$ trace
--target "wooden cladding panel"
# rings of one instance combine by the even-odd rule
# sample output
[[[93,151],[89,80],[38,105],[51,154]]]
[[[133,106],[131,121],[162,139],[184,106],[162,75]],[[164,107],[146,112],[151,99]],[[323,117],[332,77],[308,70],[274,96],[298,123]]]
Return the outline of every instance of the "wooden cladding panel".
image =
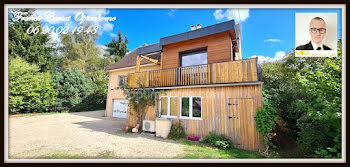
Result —
[[[194,49],[207,47],[208,61],[208,63],[214,63],[221,62],[230,61],[230,50],[231,52],[230,45],[230,39],[229,32],[224,32],[216,34],[215,34],[204,37],[176,43],[163,46],[162,63],[162,68],[168,68],[179,67],[179,53],[185,51],[191,50]]]
[[[243,82],[258,81],[257,74],[257,64],[256,59],[245,59],[247,60],[242,60],[226,62],[222,63],[216,63],[212,64],[213,68],[212,75],[212,79],[213,79],[212,83],[222,83]]]
[[[231,137],[234,143],[236,143],[235,147],[248,150],[253,150],[255,151],[262,150],[263,145],[261,136],[257,133],[255,119],[256,110],[262,106],[262,96],[261,85],[247,85],[243,86],[212,87],[193,88],[189,89],[176,89],[166,92],[165,96],[173,96],[177,97],[177,117],[179,118],[180,112],[181,96],[200,96],[202,101],[202,120],[185,119],[171,119],[175,122],[180,121],[185,130],[187,135],[192,136],[198,136],[203,137],[207,136],[209,132],[213,132]],[[148,107],[147,108],[146,120],[156,120],[156,106]],[[233,114],[238,115],[239,119],[235,120],[227,118]],[[235,105],[227,105],[233,101],[238,104],[237,108],[231,108]],[[137,122],[131,115],[129,118],[129,122]],[[234,135],[239,133],[241,135]]]

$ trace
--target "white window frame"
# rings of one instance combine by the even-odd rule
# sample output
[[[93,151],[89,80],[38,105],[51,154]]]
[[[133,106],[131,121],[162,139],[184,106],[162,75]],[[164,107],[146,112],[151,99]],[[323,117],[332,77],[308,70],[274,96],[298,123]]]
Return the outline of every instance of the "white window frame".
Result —
[[[159,100],[159,109],[160,117],[167,118],[178,118],[178,116],[171,116],[170,113],[170,106],[171,108],[170,104],[171,104],[170,98],[177,98],[177,96],[161,96]],[[161,108],[162,103],[161,100],[163,98],[167,98],[167,115],[162,115]]]
[[[202,108],[202,97],[200,96],[181,96],[180,99],[180,114],[179,112],[180,119],[185,119],[198,120],[202,120],[203,111]],[[201,99],[201,117],[193,117],[193,98],[195,98],[198,97]],[[182,98],[189,98],[189,116],[182,116]]]

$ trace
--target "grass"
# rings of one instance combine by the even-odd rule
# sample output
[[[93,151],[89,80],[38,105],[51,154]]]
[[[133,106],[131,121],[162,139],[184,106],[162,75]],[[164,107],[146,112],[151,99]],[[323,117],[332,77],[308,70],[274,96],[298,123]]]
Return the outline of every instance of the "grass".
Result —
[[[185,144],[185,148],[184,149],[185,153],[177,156],[179,157],[176,158],[193,159],[232,159],[245,158],[249,159],[258,158],[268,158],[264,156],[259,152],[248,151],[234,148],[223,150],[209,146],[199,142],[189,141],[186,139],[181,139],[180,141]]]
[[[113,156],[113,152],[109,151],[107,151],[101,152],[94,156],[89,156],[77,154],[72,154],[65,151],[60,151],[62,152],[57,152],[47,155],[43,155],[35,157],[37,159],[108,159],[115,158],[117,157]]]

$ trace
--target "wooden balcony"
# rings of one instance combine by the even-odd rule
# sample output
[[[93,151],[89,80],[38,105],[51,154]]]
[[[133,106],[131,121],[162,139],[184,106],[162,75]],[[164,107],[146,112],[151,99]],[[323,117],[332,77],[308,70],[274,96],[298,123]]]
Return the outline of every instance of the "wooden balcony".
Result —
[[[149,71],[133,73],[128,74],[128,83],[131,87],[138,88],[140,83],[144,84],[144,86],[152,88],[157,87],[171,87],[178,86],[199,85],[218,84],[227,83],[250,82],[258,81],[257,66],[257,61],[256,57],[251,59],[247,59],[227,62],[185,67],[181,67],[165,69]]]

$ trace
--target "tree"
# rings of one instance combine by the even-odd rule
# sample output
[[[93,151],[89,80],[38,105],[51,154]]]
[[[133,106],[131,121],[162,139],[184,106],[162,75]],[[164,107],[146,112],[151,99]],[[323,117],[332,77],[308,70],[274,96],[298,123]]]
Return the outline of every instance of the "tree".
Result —
[[[11,91],[9,95],[9,109],[10,113],[18,113],[41,112],[46,112],[51,111],[52,107],[54,106],[56,97],[58,93],[53,87],[51,80],[51,75],[49,72],[43,73],[37,72],[40,70],[38,66],[34,64],[30,64],[21,58],[17,57],[12,59],[9,63],[9,79]]]
[[[58,90],[59,93],[57,97],[56,104],[56,110],[61,112],[72,111],[80,111],[83,109],[85,109],[82,105],[83,100],[87,97],[92,93],[91,85],[91,81],[76,69],[68,69],[61,72],[56,72],[53,76],[53,78],[54,88]]]
[[[109,77],[104,70],[99,70],[95,71],[90,74],[92,83],[91,81],[92,93],[81,103],[85,104],[85,106],[86,110],[90,110],[103,109],[106,107],[106,98],[108,91],[108,77]]]
[[[127,49],[128,39],[126,35],[124,37],[124,42],[123,39],[122,34],[120,30],[119,29],[118,35],[118,39],[113,38],[111,42],[105,45],[108,47],[107,51],[109,52],[111,56],[113,55],[116,62],[120,60],[120,59],[124,57],[129,50]]]
[[[324,58],[318,61],[311,62],[296,74],[297,81],[302,85],[308,97],[300,101],[300,103],[308,104],[306,112],[298,121],[298,126],[300,129],[298,141],[300,145],[305,151],[314,153],[315,152],[324,157],[330,158],[334,157],[341,158],[341,115],[342,117],[341,108],[342,104],[341,102],[342,80],[342,56],[340,51],[337,58]],[[317,135],[320,131],[322,134]]]
[[[129,105],[132,107],[133,111],[136,115],[136,121],[142,128],[142,122],[145,116],[146,108],[146,107],[150,106],[154,106],[155,104],[156,97],[158,97],[160,93],[164,92],[165,91],[161,91],[147,88],[140,82],[138,82],[139,88],[136,89],[131,87],[127,84],[125,84],[122,86],[117,88],[122,90],[124,94],[129,101]]]
[[[288,126],[292,131],[291,135],[296,139],[300,148],[305,152],[309,154],[317,154],[323,157],[331,158],[332,157],[341,157],[341,103],[342,77],[341,79],[342,67],[341,42],[339,39],[338,44],[338,57],[334,58],[315,57],[303,58],[295,57],[293,52],[281,62],[266,63],[262,65],[264,71],[263,76],[264,86],[273,107],[280,111],[281,118],[286,122]]]
[[[91,93],[81,102],[80,108],[85,110],[88,109],[97,109],[105,107],[106,101],[108,82],[108,74],[105,69],[114,63],[113,59],[108,55],[103,54],[100,47],[96,46],[97,34],[81,32],[82,33],[75,33],[63,34],[61,35],[63,48],[61,48],[62,54],[62,64],[61,68],[64,70],[69,69],[77,69],[83,74],[86,79],[90,80],[91,84],[89,88]],[[87,29],[92,25],[88,23],[89,24],[83,24],[84,29]]]
[[[81,73],[86,74],[90,72],[98,69],[100,57],[100,50],[96,47],[95,42],[98,36],[96,32],[95,34],[82,32],[80,33],[75,33],[61,34],[62,44],[63,45],[60,49],[62,52],[62,68],[63,70],[67,69],[71,69],[75,68],[79,70]],[[92,24],[83,24],[84,29],[88,29]]]
[[[36,64],[39,68],[39,72],[45,72],[50,70],[54,68],[56,64],[57,59],[53,53],[54,49],[53,48],[53,43],[49,43],[50,38],[48,34],[36,33],[38,34],[31,33],[27,33],[28,28],[33,27],[38,27],[40,31],[38,32],[42,32],[42,27],[40,21],[16,21],[12,20],[13,16],[13,13],[19,12],[24,13],[23,16],[29,16],[33,14],[33,10],[23,9],[19,10],[10,10],[12,14],[9,17],[9,27],[8,25],[9,31],[9,58],[10,60],[15,58],[20,57],[32,64],[32,63]]]

